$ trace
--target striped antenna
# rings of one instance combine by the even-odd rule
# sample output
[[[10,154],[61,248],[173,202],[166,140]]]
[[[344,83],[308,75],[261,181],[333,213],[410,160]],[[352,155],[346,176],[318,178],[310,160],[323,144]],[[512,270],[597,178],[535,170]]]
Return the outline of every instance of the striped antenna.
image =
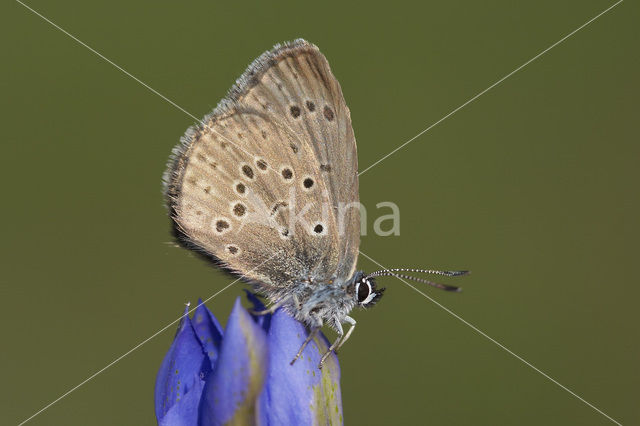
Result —
[[[465,270],[459,271],[446,271],[426,269],[402,268],[395,268],[393,269],[387,269],[374,272],[367,276],[372,277],[379,276],[385,273],[392,272],[406,272],[423,273],[436,275],[440,275],[450,277],[454,277],[468,275],[469,271]]]
[[[366,275],[366,278],[373,278],[383,276],[391,276],[423,283],[446,291],[459,292],[462,290],[460,287],[442,284],[431,281],[422,278],[396,273],[399,272],[408,272],[423,273],[454,277],[468,275],[470,271],[444,271],[408,268],[395,268],[393,269],[387,269],[374,272]]]

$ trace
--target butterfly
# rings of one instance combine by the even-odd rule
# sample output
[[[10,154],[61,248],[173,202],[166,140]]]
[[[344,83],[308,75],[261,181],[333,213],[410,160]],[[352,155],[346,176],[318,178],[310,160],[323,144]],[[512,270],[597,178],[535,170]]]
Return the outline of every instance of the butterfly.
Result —
[[[356,269],[360,238],[360,221],[356,143],[349,110],[345,102],[340,85],[334,76],[325,57],[316,46],[302,39],[275,46],[257,58],[242,75],[217,107],[197,125],[189,128],[173,151],[164,179],[166,197],[175,235],[183,245],[212,259],[222,268],[242,278],[271,303],[271,307],[262,313],[271,313],[280,307],[309,328],[309,335],[291,363],[298,359],[306,346],[324,324],[337,330],[338,337],[323,356],[319,366],[351,336],[357,322],[348,315],[354,307],[367,308],[377,304],[385,290],[376,286],[375,277],[390,275],[417,280],[449,291],[458,291],[458,287],[448,286],[401,274],[405,272],[419,272],[453,276],[464,275],[467,271],[438,271],[418,269],[391,269],[367,274]],[[343,324],[351,325],[345,334]]]

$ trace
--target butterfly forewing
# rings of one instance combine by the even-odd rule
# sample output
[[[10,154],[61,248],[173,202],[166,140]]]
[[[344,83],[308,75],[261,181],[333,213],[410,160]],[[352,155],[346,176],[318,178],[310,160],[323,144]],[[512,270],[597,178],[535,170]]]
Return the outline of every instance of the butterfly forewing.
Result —
[[[176,150],[166,177],[167,194],[174,223],[180,237],[189,244],[220,260],[225,266],[249,279],[274,287],[283,287],[305,280],[320,282],[348,279],[354,272],[359,243],[358,183],[356,146],[350,116],[338,82],[333,75],[325,58],[315,46],[302,39],[275,48],[259,57],[240,78],[229,94],[199,126],[189,130]]]

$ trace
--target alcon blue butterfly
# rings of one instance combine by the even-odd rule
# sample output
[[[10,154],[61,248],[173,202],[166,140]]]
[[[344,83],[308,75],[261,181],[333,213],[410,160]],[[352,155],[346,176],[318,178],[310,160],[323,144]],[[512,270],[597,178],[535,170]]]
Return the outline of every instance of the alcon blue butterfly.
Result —
[[[438,274],[448,276],[464,275],[467,271],[440,271],[417,269],[395,269],[366,273],[356,270],[360,236],[360,222],[356,144],[350,116],[340,85],[332,73],[326,59],[316,46],[301,39],[275,47],[255,60],[210,115],[188,130],[174,151],[164,178],[166,196],[177,237],[186,247],[198,251],[215,260],[223,268],[241,277],[272,303],[269,312],[281,307],[309,328],[309,336],[291,363],[301,355],[306,345],[324,324],[337,330],[338,336],[320,362],[320,367],[331,351],[337,351],[353,332],[356,322],[348,315],[354,307],[368,308],[376,304],[385,290],[376,286],[375,277],[391,275],[414,280],[452,291],[460,289],[402,274],[406,272]],[[343,324],[351,326],[345,334]]]

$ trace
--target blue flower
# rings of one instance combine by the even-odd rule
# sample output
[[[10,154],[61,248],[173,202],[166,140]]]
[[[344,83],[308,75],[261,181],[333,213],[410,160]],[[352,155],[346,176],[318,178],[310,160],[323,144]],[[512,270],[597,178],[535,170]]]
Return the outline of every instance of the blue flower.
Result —
[[[174,340],[161,365],[155,383],[155,412],[159,425],[203,426],[229,424],[244,425],[318,425],[343,423],[340,387],[340,372],[336,355],[329,357],[321,371],[316,368],[322,355],[329,347],[326,338],[320,334],[314,338],[294,365],[289,364],[308,334],[304,326],[279,308],[273,315],[252,316],[242,306],[237,298],[224,332],[214,316],[200,300],[191,320],[186,308]],[[255,310],[261,310],[265,307],[255,296],[247,292]]]

